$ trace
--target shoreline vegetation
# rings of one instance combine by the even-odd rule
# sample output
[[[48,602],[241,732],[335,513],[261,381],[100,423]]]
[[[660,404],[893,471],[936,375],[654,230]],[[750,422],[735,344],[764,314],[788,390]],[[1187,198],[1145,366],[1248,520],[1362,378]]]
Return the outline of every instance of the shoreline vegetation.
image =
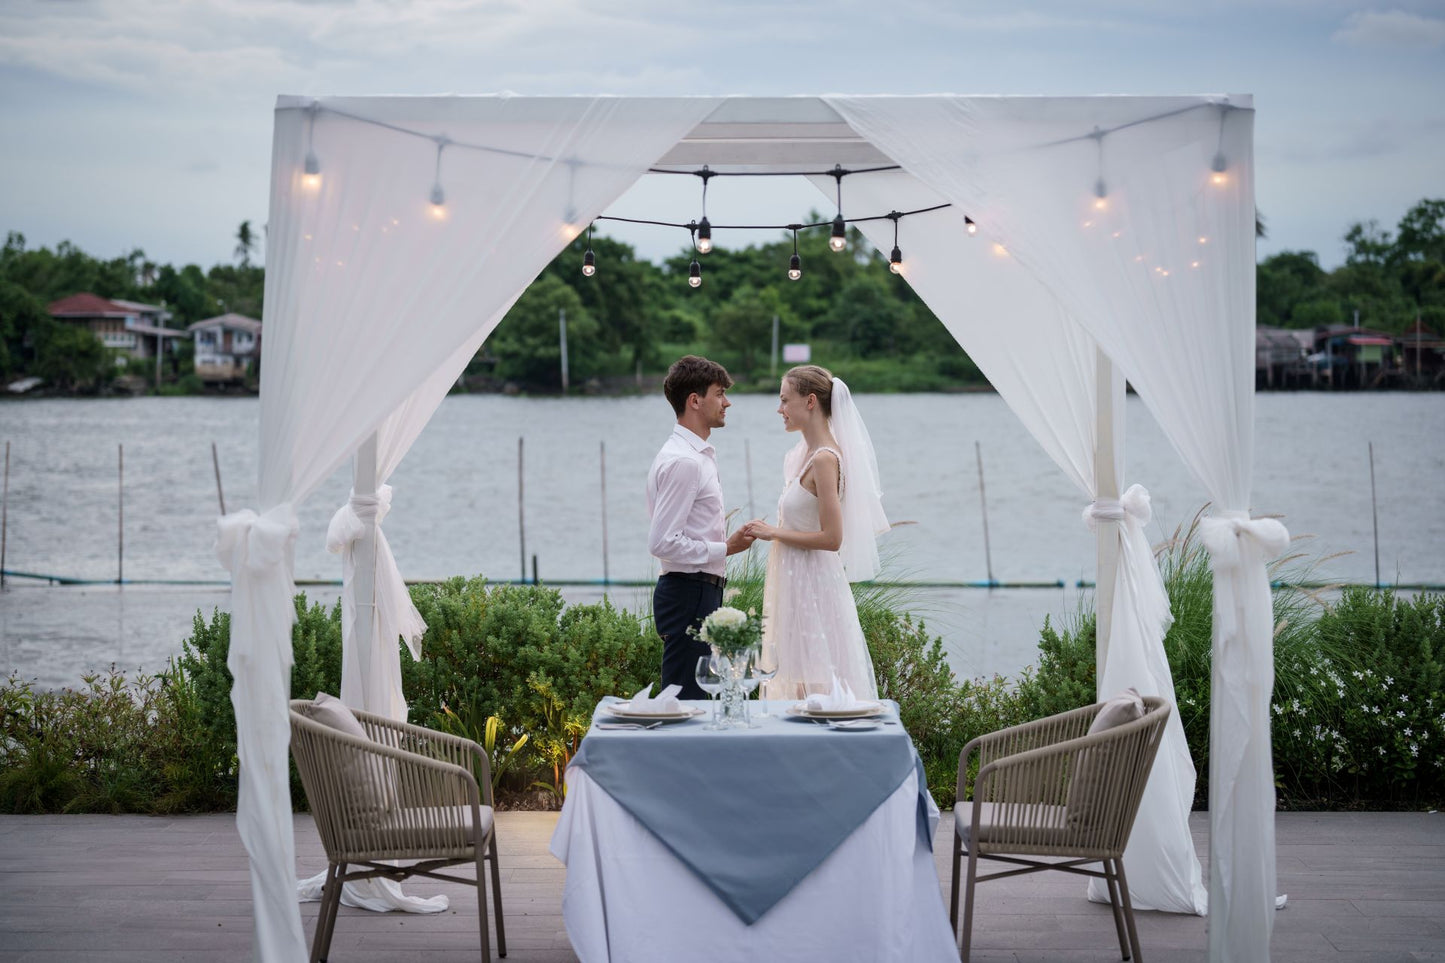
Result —
[[[1279,809],[1437,809],[1445,797],[1445,595],[1347,586],[1333,603],[1309,588],[1310,560],[1293,554],[1275,563],[1275,687],[1272,702],[1274,760]],[[485,747],[502,808],[556,808],[565,792],[564,774],[601,696],[635,691],[656,678],[661,646],[647,616],[602,603],[569,605],[547,585],[508,585],[460,577],[410,589],[428,625],[419,662],[402,646],[403,685],[413,722],[467,736]],[[86,677],[81,688],[45,692],[13,675],[0,684],[0,812],[174,813],[235,809],[237,764],[228,668],[229,614],[198,612],[180,655],[158,674],[129,677],[115,670]],[[940,639],[907,612],[907,590],[881,582],[854,588],[883,697],[894,699],[925,764],[929,787],[941,807],[952,806],[958,751],[971,736],[1095,701],[1095,619],[1087,601],[1077,614],[1041,628],[1036,664],[1014,677],[958,679],[945,663]],[[1175,622],[1165,639],[1180,715],[1198,775],[1195,808],[1207,805],[1212,579],[1195,521],[1159,549]],[[303,592],[295,598],[293,698],[339,690],[341,641],[339,605],[310,604]],[[729,573],[743,607],[761,605],[762,566],[744,561]],[[292,801],[304,808],[304,795],[292,769]]]
[[[685,353],[702,353],[724,364],[738,381],[738,392],[775,391],[772,363],[774,329],[778,345],[808,344],[813,362],[824,364],[862,393],[989,390],[983,374],[906,282],[890,274],[885,257],[851,229],[845,253],[831,253],[824,232],[802,232],[796,241],[805,271],[797,282],[786,278],[792,235],[742,248],[717,248],[702,258],[705,282],[696,290],[685,283],[694,254],[689,247],[660,264],[638,259],[631,245],[593,233],[596,275],[581,275],[584,241],[579,238],[553,260],[515,303],[460,377],[458,390],[548,395],[622,394],[653,390],[672,360]],[[164,305],[179,327],[226,312],[263,317],[264,267],[253,262],[259,237],[247,221],[236,231],[236,263],[211,267],[158,265],[138,248],[119,258],[98,260],[66,241],[53,249],[27,247],[24,235],[10,231],[0,252],[0,380],[7,384],[25,376],[43,378],[45,394],[92,396],[120,393],[213,394],[193,373],[193,345],[183,338],[164,366],[157,385],[154,361],[134,361],[104,346],[86,330],[50,319],[45,305],[78,292]],[[1423,199],[1406,213],[1393,233],[1373,221],[1351,225],[1343,235],[1345,263],[1327,273],[1313,251],[1280,252],[1259,262],[1255,273],[1258,325],[1304,330],[1351,324],[1389,335],[1403,334],[1415,324],[1445,332],[1445,199]],[[562,390],[559,316],[566,314],[569,390]],[[822,220],[815,210],[805,220]]]

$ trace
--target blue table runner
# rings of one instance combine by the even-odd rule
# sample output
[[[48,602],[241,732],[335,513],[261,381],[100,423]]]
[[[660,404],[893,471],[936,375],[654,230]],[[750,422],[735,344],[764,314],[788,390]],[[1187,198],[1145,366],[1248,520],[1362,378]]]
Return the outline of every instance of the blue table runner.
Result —
[[[919,774],[918,829],[922,842],[932,847],[927,822],[927,784],[917,752],[902,725],[885,725],[870,731],[840,731],[808,722],[784,718],[760,719],[760,729],[705,731],[702,717],[695,721],[663,725],[655,730],[590,730],[572,761],[684,863],[745,923],[754,923],[804,878],[896,791],[911,769]],[[618,699],[609,696],[598,705],[593,721],[616,720],[605,707]],[[771,702],[768,710],[780,715],[790,703]],[[897,704],[890,702],[888,718],[897,719]]]

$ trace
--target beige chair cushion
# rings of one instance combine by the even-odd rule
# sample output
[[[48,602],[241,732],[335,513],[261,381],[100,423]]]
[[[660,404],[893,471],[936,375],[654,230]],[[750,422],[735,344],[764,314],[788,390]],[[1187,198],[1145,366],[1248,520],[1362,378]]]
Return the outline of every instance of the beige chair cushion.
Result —
[[[1066,809],[1062,806],[1039,804],[1021,805],[984,802],[980,804],[979,843],[986,849],[994,845],[1004,850],[1015,851],[1015,847],[1022,851],[1037,847],[1053,847],[1063,844],[1072,838],[1066,829]],[[973,804],[968,802],[960,802],[954,807],[955,831],[965,851],[971,850],[973,845],[972,816]]]
[[[479,806],[480,826],[472,826],[471,806],[400,808],[393,809],[350,844],[354,847],[380,851],[399,850],[415,851],[453,840],[460,834],[470,846],[479,845],[491,833],[494,822],[494,812],[491,806]]]
[[[1109,745],[1082,750],[1074,759],[1074,769],[1066,797],[1067,821],[1070,828],[1079,829],[1086,828],[1100,818],[1102,814],[1096,811],[1104,796],[1113,750]],[[1133,688],[1128,688],[1105,702],[1089,727],[1088,734],[1093,735],[1139,719],[1143,716],[1144,706],[1141,695]]]
[[[389,759],[348,748],[342,749],[340,775],[352,801],[348,808],[359,815],[362,823],[369,826],[378,826],[397,805],[394,786],[395,768]],[[313,720],[345,734],[370,741],[362,724],[345,704],[329,694],[318,692],[311,715]]]

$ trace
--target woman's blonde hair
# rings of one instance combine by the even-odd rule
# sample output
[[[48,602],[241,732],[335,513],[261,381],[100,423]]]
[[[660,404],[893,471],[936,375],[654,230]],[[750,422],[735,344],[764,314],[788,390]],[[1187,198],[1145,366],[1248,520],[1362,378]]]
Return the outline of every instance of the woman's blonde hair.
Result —
[[[794,367],[785,373],[784,379],[792,382],[795,390],[804,397],[811,394],[816,396],[824,416],[831,418],[832,382],[833,376],[831,372],[819,365],[803,365]]]

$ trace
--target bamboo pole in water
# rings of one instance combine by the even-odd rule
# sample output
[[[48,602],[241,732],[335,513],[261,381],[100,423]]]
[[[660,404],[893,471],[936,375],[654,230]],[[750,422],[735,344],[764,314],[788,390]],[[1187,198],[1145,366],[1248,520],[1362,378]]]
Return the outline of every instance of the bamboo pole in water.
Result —
[[[749,440],[744,438],[745,455],[746,477],[748,500],[748,518],[752,519],[757,517],[754,507],[752,476],[752,470]]]
[[[118,559],[117,584],[123,583],[123,540],[124,518],[123,492],[124,488],[123,479],[123,444],[118,444]]]
[[[523,472],[524,438],[519,436],[518,443],[518,509],[521,579],[524,584],[527,578],[525,528],[523,508],[524,484]]]
[[[211,445],[213,460],[213,464],[217,488],[220,511],[221,515],[226,515],[226,510],[222,486],[221,476],[219,466],[217,444],[213,441]]]
[[[10,443],[7,439],[5,447],[4,472],[3,479],[3,493],[0,493],[0,587],[4,586],[5,574],[6,535],[8,526],[8,484],[10,453]]]
[[[1372,513],[1374,542],[1375,580],[1375,586],[1379,588],[1381,583],[1380,576],[1378,526],[1378,516],[1372,440],[1368,445],[1371,486]]]
[[[986,496],[980,444],[976,439],[975,444],[979,481],[984,543],[986,559],[987,578],[990,583],[995,582],[991,564],[991,553],[988,528]]]
[[[608,585],[610,581],[609,574],[608,553],[607,502],[605,441],[600,441],[600,448],[601,515],[603,586]]]

